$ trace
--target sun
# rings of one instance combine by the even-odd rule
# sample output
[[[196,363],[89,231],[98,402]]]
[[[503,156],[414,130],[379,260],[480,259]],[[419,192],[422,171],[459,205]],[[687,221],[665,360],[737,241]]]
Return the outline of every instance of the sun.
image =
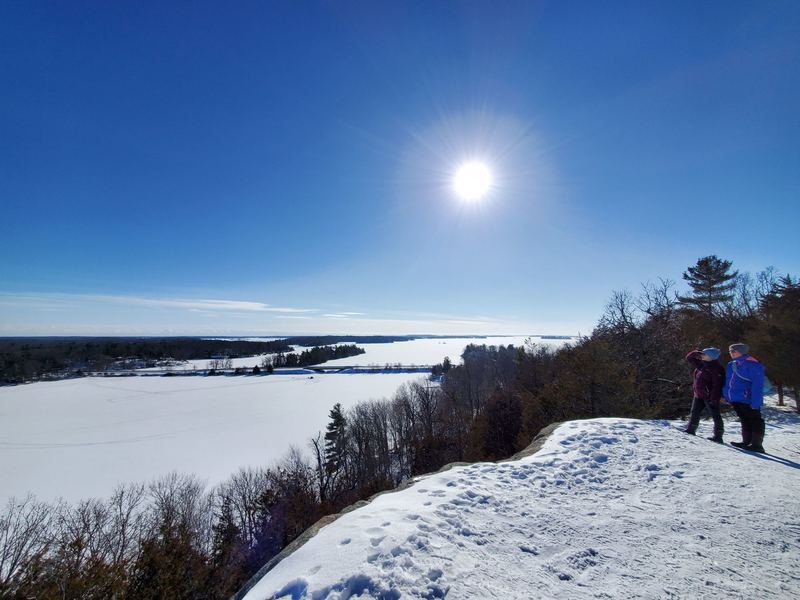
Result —
[[[489,169],[483,162],[473,161],[461,165],[458,169],[453,180],[454,191],[459,198],[465,201],[475,201],[484,197],[491,187],[492,181],[491,173]]]

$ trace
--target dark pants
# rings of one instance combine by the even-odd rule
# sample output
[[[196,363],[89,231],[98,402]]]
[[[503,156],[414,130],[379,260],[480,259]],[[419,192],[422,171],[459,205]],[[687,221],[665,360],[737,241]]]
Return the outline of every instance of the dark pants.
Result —
[[[745,444],[751,444],[754,446],[762,446],[765,433],[765,423],[762,417],[760,409],[754,409],[749,404],[734,402],[731,404],[741,420],[742,440]]]
[[[716,405],[704,399],[695,397],[693,400],[689,422],[686,429],[690,433],[694,433],[698,426],[701,415],[704,409],[708,410],[714,422],[714,437],[721,439],[724,432],[724,426],[720,411],[719,404]]]

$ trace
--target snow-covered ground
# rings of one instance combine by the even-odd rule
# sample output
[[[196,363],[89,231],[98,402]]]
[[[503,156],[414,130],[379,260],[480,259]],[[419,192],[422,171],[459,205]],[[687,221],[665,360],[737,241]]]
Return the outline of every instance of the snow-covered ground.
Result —
[[[117,482],[147,481],[172,470],[198,474],[212,484],[222,481],[244,465],[265,466],[280,458],[292,443],[304,447],[310,438],[327,425],[329,409],[338,401],[347,408],[358,401],[391,396],[402,383],[420,378],[419,374],[377,374],[365,375],[288,376],[244,377],[155,377],[87,378],[0,388],[0,507],[11,496],[21,497],[30,492],[48,500],[61,496],[71,501],[92,496],[108,497]]]
[[[710,424],[704,421],[696,438],[680,432],[680,423],[609,419],[569,422],[559,427],[537,454],[520,460],[501,464],[479,463],[420,478],[411,488],[379,496],[368,505],[340,517],[263,577],[245,598],[409,598],[785,598],[800,597],[800,418],[790,409],[771,408],[765,410],[768,423],[765,445],[771,456],[757,455],[705,440]],[[727,422],[726,440],[739,439],[739,423]]]
[[[183,372],[197,370],[203,371],[209,368],[209,364],[212,359],[195,359],[183,361],[171,366],[167,367],[162,366],[137,369],[137,371],[144,372],[162,372],[165,370],[169,370],[177,372]],[[240,368],[238,367],[250,368],[261,365],[265,356],[275,356],[272,354],[262,354],[251,356],[231,359],[231,368]]]

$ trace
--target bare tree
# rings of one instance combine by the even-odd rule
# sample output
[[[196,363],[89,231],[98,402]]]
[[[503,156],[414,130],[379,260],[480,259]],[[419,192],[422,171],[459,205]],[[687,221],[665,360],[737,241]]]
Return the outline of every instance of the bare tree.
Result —
[[[270,475],[264,468],[242,468],[219,486],[215,491],[215,500],[219,508],[224,498],[228,499],[235,523],[247,545],[251,546],[255,544],[259,529],[259,520],[262,509],[262,500],[266,492],[270,487]]]
[[[673,318],[678,304],[678,298],[674,281],[666,278],[659,278],[657,283],[649,282],[642,284],[642,290],[639,296],[635,299],[635,304],[639,311],[651,318],[655,318],[666,320]]]
[[[114,491],[108,501],[108,508],[107,549],[108,557],[112,565],[130,565],[138,558],[140,540],[144,538],[150,526],[146,512],[146,487],[142,484],[128,484],[118,486]]]
[[[613,335],[624,335],[632,331],[636,331],[641,323],[641,315],[638,309],[637,303],[629,290],[615,290],[606,305],[597,329],[604,330]]]
[[[194,475],[180,474],[174,471],[152,482],[148,487],[154,523],[160,526],[170,528],[184,527],[191,534],[192,540],[198,550],[209,552],[212,540],[213,501],[211,495],[205,492],[206,484]]]
[[[51,529],[56,516],[54,507],[46,503],[37,501],[33,495],[29,495],[19,502],[13,497],[8,501],[4,514],[0,516],[0,592],[9,588],[14,580],[20,578],[32,562],[45,556],[53,544]]]

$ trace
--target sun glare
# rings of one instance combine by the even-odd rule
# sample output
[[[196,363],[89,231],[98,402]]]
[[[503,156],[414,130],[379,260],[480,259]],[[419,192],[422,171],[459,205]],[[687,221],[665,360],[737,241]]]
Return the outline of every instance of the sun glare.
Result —
[[[489,191],[492,182],[491,177],[491,172],[485,164],[473,161],[460,166],[455,175],[453,182],[455,192],[458,197],[466,201],[475,201],[481,199]]]

